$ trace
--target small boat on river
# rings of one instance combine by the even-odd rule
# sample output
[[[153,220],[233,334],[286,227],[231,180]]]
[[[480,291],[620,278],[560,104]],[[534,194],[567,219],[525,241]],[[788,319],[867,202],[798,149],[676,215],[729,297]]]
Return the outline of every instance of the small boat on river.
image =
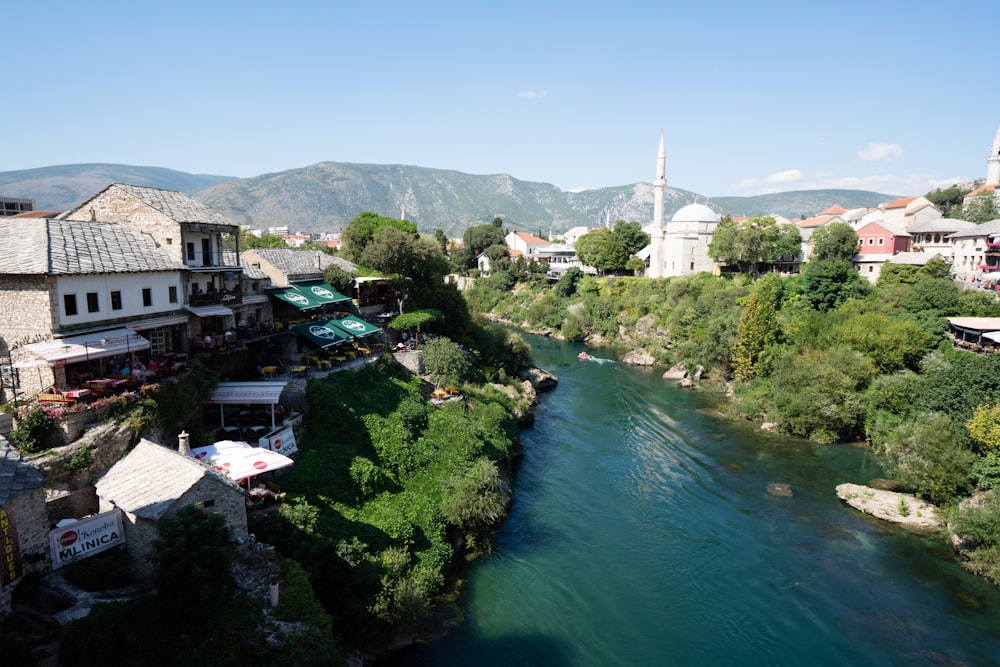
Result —
[[[583,351],[579,353],[578,358],[581,360],[593,360],[594,358],[593,356],[584,351]]]

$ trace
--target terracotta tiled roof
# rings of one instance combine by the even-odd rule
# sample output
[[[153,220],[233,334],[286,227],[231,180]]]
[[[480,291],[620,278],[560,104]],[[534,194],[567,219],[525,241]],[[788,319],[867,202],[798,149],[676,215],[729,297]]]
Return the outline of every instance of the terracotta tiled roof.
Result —
[[[847,209],[834,205],[825,210],[817,215],[840,215],[846,213]]]
[[[530,245],[541,244],[548,244],[549,242],[545,240],[526,232],[516,232],[514,233],[526,243]]]
[[[965,197],[973,197],[991,191],[995,192],[997,185],[982,185],[966,194]]]
[[[907,205],[918,197],[909,197],[907,198],[902,198],[889,203],[885,205],[885,209],[898,208],[902,208],[907,206]]]

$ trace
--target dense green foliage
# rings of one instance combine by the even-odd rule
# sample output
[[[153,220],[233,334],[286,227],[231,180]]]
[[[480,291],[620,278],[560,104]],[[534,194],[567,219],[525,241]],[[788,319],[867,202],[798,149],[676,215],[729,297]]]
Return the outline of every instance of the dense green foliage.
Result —
[[[758,215],[737,223],[728,217],[721,222],[712,237],[708,250],[709,256],[721,263],[735,268],[740,272],[760,273],[764,266],[776,262],[783,257],[793,258],[799,256],[801,245],[799,229],[794,225],[786,223],[780,224],[772,217]]]
[[[378,651],[394,633],[407,630],[426,617],[433,597],[441,591],[448,571],[462,544],[488,549],[490,529],[505,514],[510,495],[506,481],[517,436],[509,411],[497,401],[485,400],[473,389],[467,388],[465,399],[435,407],[425,399],[420,379],[402,372],[387,359],[356,373],[340,373],[309,382],[307,393],[311,406],[307,424],[310,435],[302,442],[296,465],[282,476],[281,483],[289,498],[279,511],[259,518],[252,530],[303,566],[331,616],[335,635],[352,647]]]
[[[44,448],[47,436],[55,426],[55,421],[39,406],[26,412],[17,420],[17,424],[11,433],[11,441],[17,449],[25,453],[34,453]]]
[[[360,214],[349,222],[342,233],[344,256],[351,261],[357,263],[362,262],[362,256],[367,248],[383,230],[391,228],[405,233],[413,237],[417,235],[417,224],[412,222],[383,216],[375,212],[367,211]]]

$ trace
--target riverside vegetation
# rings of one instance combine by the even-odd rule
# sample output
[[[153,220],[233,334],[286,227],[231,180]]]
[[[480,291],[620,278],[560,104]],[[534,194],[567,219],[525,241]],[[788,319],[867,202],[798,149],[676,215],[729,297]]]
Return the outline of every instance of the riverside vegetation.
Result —
[[[960,544],[964,566],[1000,585],[1000,353],[957,350],[948,334],[948,316],[1000,316],[1000,307],[993,293],[960,290],[950,278],[948,265],[936,259],[921,267],[887,264],[873,287],[848,262],[854,251],[855,237],[835,230],[818,236],[813,257],[796,276],[754,272],[716,277],[706,274],[658,280],[621,276],[594,277],[571,268],[553,287],[536,269],[517,261],[477,282],[467,296],[473,309],[532,331],[614,347],[623,352],[642,350],[658,364],[703,370],[701,387],[729,393],[723,410],[730,418],[770,424],[775,430],[821,443],[867,441],[897,490],[908,491],[940,507],[949,519],[948,529]]]

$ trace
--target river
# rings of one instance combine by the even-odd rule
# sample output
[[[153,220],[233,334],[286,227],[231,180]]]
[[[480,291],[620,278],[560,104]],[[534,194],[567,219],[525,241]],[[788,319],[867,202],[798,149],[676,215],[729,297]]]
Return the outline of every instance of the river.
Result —
[[[558,388],[541,396],[534,426],[522,432],[525,453],[515,485],[515,503],[498,536],[494,554],[471,567],[464,601],[465,623],[448,638],[399,654],[393,664],[449,666],[766,665],[827,665],[1000,664],[1000,591],[957,567],[941,540],[913,535],[859,514],[836,499],[834,487],[841,482],[864,483],[882,472],[866,449],[844,445],[823,446],[762,433],[713,418],[698,409],[712,406],[713,395],[679,389],[653,372],[610,361],[578,361],[579,346],[527,335],[536,363],[560,377]],[[770,482],[789,483],[792,497],[773,496],[766,491]]]

